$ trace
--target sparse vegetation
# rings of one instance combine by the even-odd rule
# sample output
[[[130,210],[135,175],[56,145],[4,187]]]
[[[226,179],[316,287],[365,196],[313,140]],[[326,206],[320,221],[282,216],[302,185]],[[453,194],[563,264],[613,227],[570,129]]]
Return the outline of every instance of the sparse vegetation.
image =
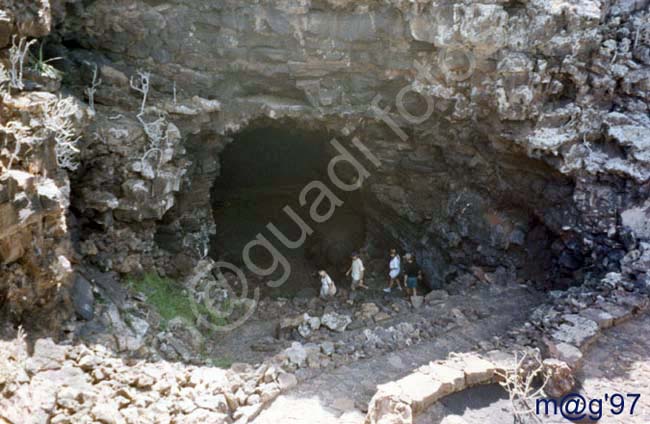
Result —
[[[12,45],[9,51],[9,59],[11,64],[11,68],[9,73],[10,77],[10,87],[21,91],[24,87],[23,76],[26,55],[28,55],[29,49],[37,40],[33,40],[27,41],[25,37],[21,37],[16,44],[16,34],[12,38]]]
[[[197,319],[194,312],[195,311],[208,320],[211,324],[218,325],[223,325],[227,322],[214,312],[209,310],[203,303],[198,303],[191,298],[183,287],[172,279],[161,277],[155,273],[147,273],[138,278],[130,278],[129,283],[133,289],[142,293],[147,297],[147,303],[153,306],[160,315],[163,320],[163,327],[169,321],[178,316],[189,323],[195,323]]]
[[[142,98],[139,115],[144,114],[149,91],[150,85],[150,80],[151,74],[148,72],[137,71],[138,79],[136,82],[133,77],[130,80],[130,84],[131,88],[141,93],[143,97]]]
[[[3,136],[0,151],[0,157],[6,158],[6,162],[0,163],[0,169],[11,170],[13,166],[21,161],[25,162],[26,154],[36,146],[44,141],[47,136],[54,137],[56,158],[59,167],[73,171],[79,167],[77,143],[80,137],[76,136],[76,130],[71,117],[79,111],[77,105],[72,97],[59,97],[43,103],[41,121],[33,120],[37,127],[28,126],[17,120],[10,121],[0,127],[0,132]],[[45,128],[46,132],[39,131],[39,127]]]
[[[226,369],[230,368],[231,366],[235,361],[232,359],[228,357],[223,357],[225,358],[208,358],[207,361],[208,364],[215,367]]]
[[[48,59],[44,59],[43,51],[43,47],[44,43],[41,43],[38,50],[38,55],[34,55],[29,52],[29,57],[31,65],[32,70],[40,75],[53,79],[59,79],[62,75],[61,71],[57,70],[54,66],[50,65],[50,63],[63,58],[57,57]]]
[[[168,140],[168,125],[166,117],[162,114],[159,114],[158,118],[149,122],[145,121],[146,109],[146,104],[148,97],[150,86],[151,73],[139,71],[137,73],[138,78],[137,81],[132,77],[130,81],[131,88],[142,94],[142,100],[139,113],[137,115],[137,119],[141,124],[146,135],[149,141],[148,147],[141,159],[143,169],[145,161],[151,153],[158,153],[159,162],[156,168],[160,165],[160,161],[162,154],[161,145]]]
[[[511,368],[502,373],[497,373],[501,380],[499,384],[508,392],[515,423],[525,423],[530,421],[537,422],[541,422],[541,420],[535,413],[535,400],[541,398],[544,393],[544,389],[549,379],[549,375],[544,370],[544,368],[539,351],[527,351],[525,352],[516,352],[512,368]]]
[[[31,134],[30,128],[17,121],[11,121],[4,125],[0,125],[0,133],[4,134],[2,147],[0,150],[0,157],[4,157],[7,158],[7,162],[6,167],[3,162],[0,162],[0,169],[7,171],[11,170],[14,162],[18,162],[21,160],[21,156],[26,154],[32,147],[35,141]],[[23,146],[26,146],[25,150],[23,152]]]
[[[80,137],[75,137],[76,133],[73,123],[69,118],[77,112],[78,108],[72,97],[65,98],[59,97],[59,98],[44,105],[43,110],[44,118],[43,122],[45,127],[53,133],[55,138],[56,143],[55,150],[57,163],[59,167],[73,171],[77,169],[79,165],[78,158],[79,149],[77,147],[77,143]]]
[[[98,76],[98,68],[95,63],[93,70],[93,74],[91,84],[85,91],[88,97],[89,106],[92,112],[95,112],[94,97],[96,91],[98,87],[102,84],[102,80]]]

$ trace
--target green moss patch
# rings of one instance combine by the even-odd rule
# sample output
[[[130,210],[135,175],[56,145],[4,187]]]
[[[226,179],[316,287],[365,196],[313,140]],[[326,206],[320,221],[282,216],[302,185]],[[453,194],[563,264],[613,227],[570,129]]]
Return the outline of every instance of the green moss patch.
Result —
[[[154,307],[160,315],[163,321],[163,325],[174,318],[179,317],[192,324],[196,322],[195,311],[214,325],[224,325],[228,321],[209,310],[203,303],[198,303],[189,297],[183,287],[172,279],[162,277],[154,273],[147,273],[136,278],[129,278],[129,283],[131,288],[144,294],[147,298],[147,303]]]

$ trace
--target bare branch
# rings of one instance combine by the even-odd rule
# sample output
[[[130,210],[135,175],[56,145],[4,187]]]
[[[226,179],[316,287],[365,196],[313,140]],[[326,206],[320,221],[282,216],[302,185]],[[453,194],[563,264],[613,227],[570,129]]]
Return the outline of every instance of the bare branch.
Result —
[[[77,107],[72,98],[70,97],[64,99],[59,98],[48,103],[43,107],[44,115],[44,126],[54,134],[56,144],[55,149],[57,163],[59,167],[73,171],[77,169],[79,165],[77,157],[80,150],[75,146],[80,138],[75,136],[75,129],[70,117],[76,113]]]
[[[503,380],[499,384],[508,392],[512,410],[516,422],[524,422],[526,418],[538,422],[542,420],[536,415],[533,406],[541,396],[550,376],[544,370],[543,364],[540,355],[538,351],[527,351],[529,352],[515,353],[514,367],[496,374]],[[535,389],[535,382],[541,377],[543,380],[541,386]]]
[[[9,57],[11,65],[10,74],[10,87],[20,90],[24,89],[23,78],[24,62],[30,48],[36,41],[35,39],[27,42],[25,37],[21,37],[16,45],[16,34],[12,38],[12,45],[9,51]]]
[[[96,64],[94,64],[93,75],[92,80],[90,86],[85,89],[87,96],[88,94],[89,106],[93,113],[95,112],[94,99],[94,95],[98,87],[102,84],[102,80],[98,78],[98,68]]]
[[[131,78],[130,83],[131,88],[143,94],[143,96],[139,115],[143,114],[145,109],[150,86],[150,80],[151,74],[148,72],[137,71],[138,79],[137,83],[132,76]]]

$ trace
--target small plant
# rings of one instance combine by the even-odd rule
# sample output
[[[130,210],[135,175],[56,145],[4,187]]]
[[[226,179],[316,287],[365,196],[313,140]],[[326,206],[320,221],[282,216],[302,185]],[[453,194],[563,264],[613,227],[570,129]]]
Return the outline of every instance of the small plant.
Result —
[[[145,110],[147,100],[150,86],[150,82],[151,74],[148,72],[137,71],[138,78],[137,83],[132,76],[130,82],[131,88],[141,93],[143,97],[141,102],[140,111],[139,115],[143,115]]]
[[[31,133],[31,129],[16,121],[11,121],[4,125],[0,125],[0,132],[2,132],[4,136],[2,149],[0,151],[0,156],[8,158],[7,165],[0,163],[4,171],[10,171],[15,161],[19,161],[21,157],[31,150],[35,140]],[[23,152],[22,147],[26,145],[27,149]],[[13,148],[9,147],[13,144]]]
[[[9,73],[10,77],[10,87],[21,91],[24,87],[23,80],[23,76],[25,60],[30,48],[37,40],[26,41],[26,37],[21,37],[16,44],[16,34],[12,38],[12,45],[9,51],[9,59],[11,64],[11,68]]]
[[[101,84],[102,80],[98,78],[98,68],[96,64],[94,64],[93,74],[91,84],[85,91],[88,97],[89,105],[90,108],[93,113],[95,112],[94,97],[95,93],[97,89]]]
[[[72,97],[65,98],[59,98],[45,104],[43,108],[44,118],[44,126],[53,133],[56,141],[55,150],[57,163],[60,168],[67,169],[74,172],[79,167],[78,156],[79,150],[76,146],[80,137],[75,137],[75,131],[73,123],[70,117],[76,113],[78,108]]]
[[[233,359],[226,357],[222,357],[224,358],[207,358],[207,361],[211,366],[226,369],[230,368],[231,366],[235,361]]]
[[[143,94],[139,113],[137,115],[137,119],[141,124],[146,135],[149,141],[148,147],[141,159],[142,168],[144,169],[144,162],[151,152],[158,152],[158,158],[162,158],[162,152],[160,148],[168,139],[168,125],[166,117],[160,113],[159,118],[149,122],[145,120],[145,110],[149,92],[151,75],[149,72],[137,71],[138,80],[131,78],[130,83],[131,88]],[[174,90],[175,93],[175,85]]]
[[[38,52],[38,56],[34,56],[33,54],[29,54],[32,65],[32,70],[39,74],[48,78],[54,79],[58,79],[62,76],[61,72],[48,63],[58,60],[62,59],[61,57],[57,57],[48,59],[44,59],[43,53],[43,49],[44,43],[41,43]]]
[[[159,149],[163,142],[167,140],[168,136],[167,131],[167,122],[164,116],[160,116],[157,120],[150,122],[146,122],[143,117],[143,115],[138,115],[137,117],[143,127],[145,133],[149,141],[149,150],[155,149]]]
[[[525,352],[516,352],[513,367],[503,372],[497,372],[497,375],[503,380],[498,383],[508,392],[515,423],[524,423],[530,420],[541,423],[541,419],[535,413],[535,402],[542,397],[546,385],[550,376],[544,369],[541,357],[538,351],[527,351]]]

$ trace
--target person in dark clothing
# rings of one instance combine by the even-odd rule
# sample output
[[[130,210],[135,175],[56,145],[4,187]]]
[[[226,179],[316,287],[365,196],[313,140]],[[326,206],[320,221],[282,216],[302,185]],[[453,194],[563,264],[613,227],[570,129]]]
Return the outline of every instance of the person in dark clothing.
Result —
[[[415,260],[413,256],[409,252],[405,256],[406,261],[403,266],[404,274],[404,285],[406,286],[408,295],[409,291],[411,296],[416,296],[416,290],[418,281],[422,279],[422,271],[420,267]]]

